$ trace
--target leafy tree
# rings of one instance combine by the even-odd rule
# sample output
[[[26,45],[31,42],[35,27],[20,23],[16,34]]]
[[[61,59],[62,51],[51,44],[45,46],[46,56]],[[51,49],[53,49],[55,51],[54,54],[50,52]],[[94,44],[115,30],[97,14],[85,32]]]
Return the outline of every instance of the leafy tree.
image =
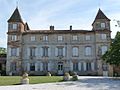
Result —
[[[102,57],[103,60],[112,65],[116,65],[119,66],[120,64],[120,32],[117,32],[116,36],[115,37],[115,38],[111,44],[110,48],[109,49]]]
[[[0,46],[0,57],[5,57],[6,55],[6,48],[1,48]]]

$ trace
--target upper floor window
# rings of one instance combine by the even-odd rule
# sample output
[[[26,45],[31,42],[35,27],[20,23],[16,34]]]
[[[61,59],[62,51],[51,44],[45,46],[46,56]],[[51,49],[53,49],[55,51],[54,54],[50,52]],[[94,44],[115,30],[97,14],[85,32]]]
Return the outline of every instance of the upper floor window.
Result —
[[[19,48],[18,48],[14,47],[16,48],[11,48],[11,56],[19,56]]]
[[[65,52],[65,47],[57,47],[55,50],[55,55],[58,56],[65,56],[66,50]]]
[[[35,36],[31,36],[30,40],[31,38],[31,41],[35,41]]]
[[[63,41],[63,36],[58,36],[58,41]]]
[[[12,41],[16,41],[17,40],[17,36],[15,35],[11,35],[11,39]]]
[[[107,39],[107,35],[105,34],[101,34],[101,39]]]
[[[101,23],[101,28],[105,28],[105,23]]]
[[[44,36],[43,37],[43,41],[48,41],[48,36],[46,35]]]
[[[88,47],[85,47],[85,55],[87,56],[91,56],[92,54],[92,48],[90,46],[86,46]]]
[[[78,40],[78,36],[77,35],[73,35],[72,38],[73,41],[77,41]]]
[[[15,24],[10,23],[9,26],[9,30],[17,30],[18,24],[14,23]]]
[[[90,40],[91,39],[90,35],[86,35],[85,38],[85,40]]]
[[[43,49],[43,55],[41,56],[48,57],[48,51],[49,47],[45,47],[41,48]]]
[[[102,45],[101,50],[102,55],[104,55],[108,49],[108,47],[107,46],[103,46]]]
[[[35,56],[35,52],[36,48],[35,47],[31,47],[30,50],[30,56]]]
[[[79,47],[73,47],[72,50],[72,55],[74,56],[78,56],[78,51],[79,53],[78,48]]]

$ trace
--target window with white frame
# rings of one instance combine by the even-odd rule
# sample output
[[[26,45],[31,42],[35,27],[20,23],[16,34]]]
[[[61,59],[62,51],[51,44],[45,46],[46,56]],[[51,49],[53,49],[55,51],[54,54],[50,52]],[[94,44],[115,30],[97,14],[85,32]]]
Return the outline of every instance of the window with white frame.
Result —
[[[105,34],[101,34],[101,39],[107,39],[107,35]]]
[[[17,36],[15,35],[11,35],[11,39],[12,41],[16,41],[17,40]]]
[[[58,50],[58,56],[63,56],[63,47],[59,47]]]
[[[35,36],[32,36],[30,37],[31,41],[35,41]]]
[[[63,36],[59,35],[61,36],[58,36],[58,41],[63,41]]]
[[[46,35],[44,36],[43,37],[43,41],[48,41],[48,36]]]
[[[73,47],[72,50],[72,56],[78,56],[78,51],[79,53],[78,49],[79,51],[78,47]]]
[[[102,55],[104,55],[108,49],[108,46],[101,46]]]
[[[31,47],[30,50],[30,56],[34,56],[33,57],[35,56],[35,52],[36,48],[35,47]]]
[[[73,69],[74,71],[78,71],[78,62],[74,62],[73,65]]]
[[[105,28],[105,23],[101,23],[101,28]]]
[[[17,28],[17,24],[13,24],[13,30],[16,30]]]
[[[73,41],[77,41],[78,40],[78,36],[77,35],[73,35],[72,38]]]
[[[87,46],[86,48],[85,46],[85,55],[87,56],[91,56],[92,54],[92,50],[91,46]]]
[[[91,39],[90,35],[86,35],[85,38],[86,40],[90,40]]]
[[[15,48],[17,47],[13,48],[15,47],[11,48],[11,56],[19,56],[19,48]]]

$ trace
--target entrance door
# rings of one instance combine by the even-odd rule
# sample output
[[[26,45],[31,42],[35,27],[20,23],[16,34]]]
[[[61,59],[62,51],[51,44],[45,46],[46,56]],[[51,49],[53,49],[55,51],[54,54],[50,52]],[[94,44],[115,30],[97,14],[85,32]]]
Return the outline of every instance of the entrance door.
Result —
[[[58,75],[63,75],[63,62],[59,62],[58,65]]]

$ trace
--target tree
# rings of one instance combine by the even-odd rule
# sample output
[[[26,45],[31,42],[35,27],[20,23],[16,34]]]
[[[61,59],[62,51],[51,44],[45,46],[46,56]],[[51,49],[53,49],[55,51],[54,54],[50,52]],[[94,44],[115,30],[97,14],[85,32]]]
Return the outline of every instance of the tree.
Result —
[[[117,32],[116,36],[115,37],[115,38],[111,44],[110,48],[109,49],[102,57],[103,60],[112,65],[119,66],[120,64],[120,32]]]
[[[6,48],[1,48],[0,46],[0,57],[5,57],[6,55]]]

